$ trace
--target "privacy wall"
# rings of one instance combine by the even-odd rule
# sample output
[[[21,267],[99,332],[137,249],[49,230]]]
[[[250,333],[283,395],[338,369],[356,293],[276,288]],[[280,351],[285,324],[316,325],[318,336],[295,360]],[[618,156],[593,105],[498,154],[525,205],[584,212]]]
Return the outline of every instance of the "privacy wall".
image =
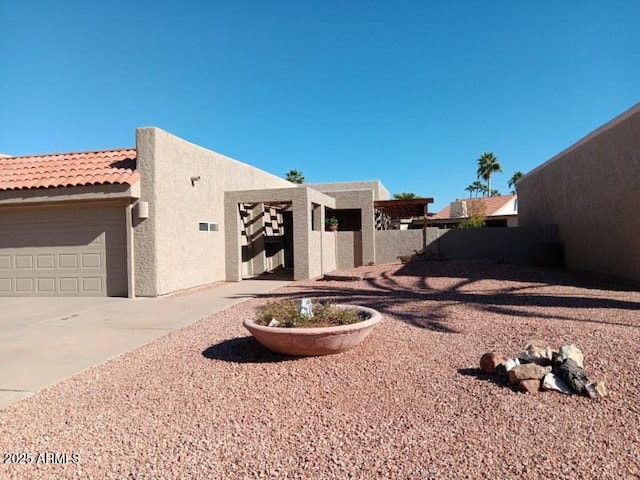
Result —
[[[565,250],[565,265],[571,268],[600,273],[640,283],[640,103],[635,106],[529,173],[518,182],[519,206],[519,223],[523,226],[533,226],[546,224],[558,224],[559,234]]]

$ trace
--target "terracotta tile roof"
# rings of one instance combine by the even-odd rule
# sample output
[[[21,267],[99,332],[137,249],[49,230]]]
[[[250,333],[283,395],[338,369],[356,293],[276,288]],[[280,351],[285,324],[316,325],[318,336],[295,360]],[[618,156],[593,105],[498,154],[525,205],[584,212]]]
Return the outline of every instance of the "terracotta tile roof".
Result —
[[[493,215],[507,203],[516,197],[516,195],[501,195],[503,196],[485,197],[462,199],[462,201],[477,200],[484,204],[485,208],[485,215],[488,217]],[[450,209],[450,204],[449,204],[433,216],[431,219],[447,219],[451,218]]]
[[[114,150],[86,152],[0,158],[0,191],[28,189],[69,187],[74,186],[89,186],[109,184],[123,184],[134,185],[139,179],[139,175],[136,169],[136,149],[118,149]]]

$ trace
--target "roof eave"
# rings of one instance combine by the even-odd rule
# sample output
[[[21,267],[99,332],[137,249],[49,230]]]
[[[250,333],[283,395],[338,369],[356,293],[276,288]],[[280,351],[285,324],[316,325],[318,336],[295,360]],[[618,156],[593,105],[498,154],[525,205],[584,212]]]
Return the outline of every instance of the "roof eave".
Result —
[[[15,204],[25,205],[67,202],[99,201],[110,200],[127,200],[132,201],[141,197],[141,193],[140,182],[136,182],[132,185],[126,184],[109,184],[85,186],[54,188],[25,189],[0,191],[0,206],[17,205]]]

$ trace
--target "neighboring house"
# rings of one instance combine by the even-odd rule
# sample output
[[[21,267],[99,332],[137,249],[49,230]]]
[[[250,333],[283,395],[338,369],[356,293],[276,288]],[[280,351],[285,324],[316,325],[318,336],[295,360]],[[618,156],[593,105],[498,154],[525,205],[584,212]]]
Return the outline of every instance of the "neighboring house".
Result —
[[[387,190],[378,181],[309,185],[296,185],[274,175],[190,143],[154,127],[137,129],[135,149],[0,158],[0,296],[159,296],[221,281],[237,281],[281,268],[292,268],[294,279],[314,278],[338,268],[376,263],[376,230],[382,229],[377,220],[402,207],[402,202],[389,203]],[[341,232],[325,232],[325,220],[329,215],[342,219]],[[423,199],[424,206],[433,199]]]
[[[454,201],[434,215],[428,218],[428,226],[442,228],[455,228],[463,221],[469,217],[470,211],[474,208],[474,204],[479,205],[485,216],[485,223],[487,227],[514,227],[518,226],[518,199],[517,195],[504,195],[500,196],[472,198]]]
[[[527,174],[517,183],[520,200],[520,224],[524,226],[557,225],[564,248],[565,265],[571,268],[599,273],[640,283],[640,198],[638,186],[640,179],[640,102]]]

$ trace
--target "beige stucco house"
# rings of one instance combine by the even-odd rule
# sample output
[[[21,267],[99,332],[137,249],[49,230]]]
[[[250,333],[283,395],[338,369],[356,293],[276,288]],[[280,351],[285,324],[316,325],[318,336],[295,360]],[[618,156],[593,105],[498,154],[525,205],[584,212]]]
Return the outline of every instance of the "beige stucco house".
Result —
[[[429,218],[429,225],[441,228],[456,228],[466,219],[468,219],[473,209],[479,210],[484,216],[486,226],[491,227],[518,227],[518,202],[517,195],[501,195],[499,196],[485,197],[462,199],[457,199]]]
[[[571,268],[603,274],[640,283],[640,197],[639,193],[640,171],[640,103],[636,105],[580,140],[576,143],[527,174],[517,183],[519,198],[519,224],[526,227],[547,224],[557,224],[560,239],[564,245],[565,265]]]
[[[297,185],[254,167],[190,143],[157,128],[141,128],[136,131],[136,147],[132,149],[0,158],[0,296],[159,296],[221,281],[237,281],[269,271],[289,268],[294,279],[314,278],[339,267],[376,263],[375,229],[387,206],[376,207],[376,202],[388,200],[389,193],[378,181],[335,184]],[[342,224],[339,232],[325,231],[325,217],[337,216]]]

